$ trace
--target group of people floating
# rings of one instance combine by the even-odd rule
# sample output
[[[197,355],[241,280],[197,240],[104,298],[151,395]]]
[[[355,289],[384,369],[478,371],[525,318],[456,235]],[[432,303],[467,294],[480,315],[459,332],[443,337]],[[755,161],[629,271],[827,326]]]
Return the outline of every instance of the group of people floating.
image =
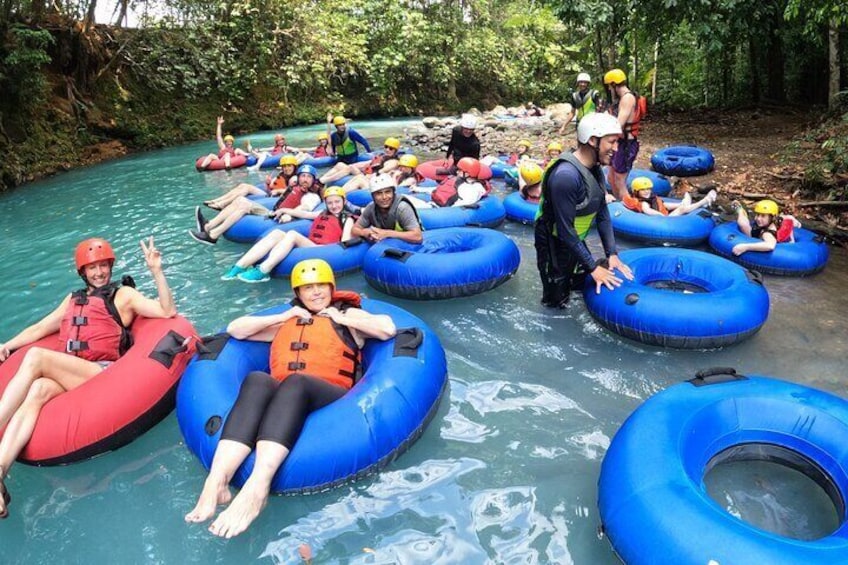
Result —
[[[272,478],[296,442],[308,414],[336,400],[355,384],[365,339],[390,340],[397,331],[390,317],[362,311],[358,294],[337,290],[332,268],[320,259],[299,262],[291,272],[292,308],[273,316],[244,316],[231,322],[226,331],[235,338],[270,342],[270,373],[250,373],[242,385],[195,508],[184,517],[189,522],[203,522],[213,518],[219,505],[227,505],[208,528],[215,535],[229,538],[246,530],[267,502]],[[453,130],[441,172],[448,177],[431,190],[430,202],[397,193],[403,185],[419,191],[418,158],[400,152],[400,140],[390,136],[370,161],[358,162],[358,145],[370,152],[368,141],[348,126],[344,117],[328,115],[328,131],[311,155],[287,145],[284,135],[275,136],[275,146],[256,153],[258,157],[281,154],[277,176],[267,178],[263,188],[243,183],[203,204],[220,212],[208,221],[197,206],[193,239],[210,245],[246,213],[271,217],[283,225],[296,219],[312,219],[308,237],[289,229],[273,230],[254,244],[221,278],[263,282],[292,249],[362,239],[373,243],[391,237],[414,243],[422,242],[423,230],[417,211],[420,207],[468,205],[485,197],[491,190],[486,172],[490,157],[481,158],[476,119],[466,114]],[[589,275],[598,289],[614,288],[634,275],[618,256],[609,213],[602,166],[609,165],[612,196],[637,213],[668,215],[686,214],[714,203],[715,191],[696,203],[687,198],[675,206],[652,194],[652,182],[644,177],[632,181],[632,197],[623,183],[639,150],[638,135],[642,112],[622,70],[613,69],[603,79],[613,97],[608,112],[598,112],[603,107],[585,72],[578,76],[579,91],[574,94],[578,147],[566,152],[557,141],[548,146],[548,156],[540,163],[528,157],[532,142],[522,139],[508,161],[518,167],[521,196],[539,204],[535,225],[536,259],[542,283],[542,305],[561,309]],[[163,318],[176,316],[176,307],[162,269],[162,256],[151,238],[140,245],[157,289],[158,299],[146,298],[130,284],[113,283],[115,254],[109,242],[95,237],[79,243],[74,256],[76,269],[86,287],[66,296],[54,311],[0,345],[0,364],[15,351],[57,332],[59,350],[31,346],[0,398],[0,429],[6,428],[0,444],[0,518],[7,517],[11,498],[4,481],[12,464],[30,439],[41,409],[53,398],[94,378],[128,349],[128,330],[136,317]],[[777,203],[766,199],[755,204],[753,223],[742,206],[736,207],[739,230],[762,241],[735,246],[732,253],[770,251],[779,242],[790,240],[798,221],[790,216],[780,217]],[[237,496],[233,498],[228,485],[237,469],[255,448],[257,456],[254,470]],[[234,138],[221,135],[222,117],[216,126],[220,153],[207,155],[201,166],[216,158],[227,159],[247,153],[233,147]],[[596,260],[584,242],[590,227],[596,224],[606,257]],[[307,368],[289,362],[293,342],[310,344]],[[305,158],[332,155],[339,162],[321,176]],[[367,188],[373,200],[361,209],[347,201],[348,191]],[[277,196],[276,203],[269,208],[248,197]],[[351,175],[344,187],[329,184]]]

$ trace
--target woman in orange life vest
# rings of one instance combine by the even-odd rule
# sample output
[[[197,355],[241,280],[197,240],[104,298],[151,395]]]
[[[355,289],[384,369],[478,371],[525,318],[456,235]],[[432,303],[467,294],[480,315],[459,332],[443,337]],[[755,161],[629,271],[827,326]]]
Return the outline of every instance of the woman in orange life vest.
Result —
[[[529,160],[524,160],[519,168],[519,195],[525,200],[532,203],[538,203],[541,197],[541,183],[543,176],[543,169],[536,163]]]
[[[680,202],[666,202],[658,196],[652,195],[653,182],[647,177],[636,177],[631,184],[632,196],[624,196],[623,205],[631,210],[648,215],[671,216],[678,216],[685,215],[704,207],[709,207],[715,202],[717,195],[716,191],[712,190],[702,199],[697,202],[693,202],[690,194],[686,193]]]
[[[355,383],[359,370],[360,352],[367,338],[386,340],[395,336],[396,328],[390,316],[370,314],[360,308],[360,297],[354,292],[336,291],[333,270],[322,259],[303,260],[294,267],[291,279],[295,296],[291,309],[279,314],[266,316],[244,316],[231,322],[227,330],[233,338],[271,342],[270,357],[271,374],[255,371],[247,376],[223,428],[210,470],[195,508],[184,517],[187,522],[202,522],[212,518],[218,505],[230,504],[213,522],[208,530],[216,536],[230,538],[241,533],[255,520],[267,501],[272,479],[296,442],[308,414],[342,397]],[[232,498],[228,485],[237,469],[256,446],[256,461],[251,474],[236,497]],[[292,351],[292,342],[305,342],[311,345]],[[301,319],[313,320],[307,324],[300,323]]]
[[[310,247],[347,241],[351,238],[351,230],[356,219],[345,207],[345,193],[341,187],[327,187],[323,194],[326,210],[322,212],[314,219],[307,238],[294,230],[284,231],[277,228],[269,232],[239,259],[221,279],[226,281],[234,278],[251,283],[268,281],[272,270],[287,257],[295,247]]]
[[[395,180],[396,186],[406,186],[413,187],[424,179],[415,170],[418,165],[418,161],[417,157],[411,154],[404,154],[398,158],[396,167],[387,173],[390,176]],[[370,174],[356,176],[344,184],[343,188],[346,193],[359,189],[370,189],[371,182],[380,172],[375,172]]]
[[[224,121],[223,115],[217,118],[216,138],[219,148],[219,153],[211,153],[205,157],[198,169],[203,170],[207,168],[214,159],[219,158],[224,159],[225,163],[225,168],[230,169],[230,158],[237,155],[249,156],[249,153],[234,147],[235,139],[232,135],[222,136],[222,125]]]
[[[387,173],[396,168],[398,161],[398,153],[400,146],[400,140],[394,137],[390,137],[385,140],[383,153],[377,154],[369,161],[356,162],[351,164],[347,164],[340,162],[335,165],[326,173],[320,177],[320,181],[326,185],[338,180],[349,175],[367,175],[377,173]]]
[[[0,519],[7,516],[8,493],[3,482],[10,467],[30,439],[42,407],[51,399],[62,393],[76,388],[100,373],[111,362],[117,360],[129,346],[128,329],[137,315],[152,318],[170,318],[176,314],[176,309],[162,269],[161,255],[150,236],[148,243],[140,243],[147,264],[156,284],[159,300],[148,299],[133,287],[110,283],[115,254],[108,241],[96,238],[83,241],[76,247],[75,258],[77,272],[86,284],[85,289],[67,295],[56,309],[0,346],[0,364],[15,350],[57,332],[64,352],[35,347],[30,348],[25,355],[19,369],[11,379],[0,398],[0,429],[6,427],[0,447]]]
[[[255,201],[242,197],[237,198],[219,212],[216,217],[208,220],[203,216],[199,206],[195,210],[196,230],[189,230],[189,235],[196,241],[210,245],[216,244],[219,237],[231,226],[247,214],[272,217],[281,223],[289,222],[294,218],[314,219],[318,213],[313,211],[321,201],[320,194],[322,186],[316,179],[318,171],[310,165],[301,165],[298,169],[297,183],[286,189],[275,204],[272,210]]]
[[[732,203],[737,210],[737,224],[741,232],[750,237],[763,240],[755,243],[744,243],[736,244],[732,249],[732,253],[737,256],[749,251],[762,252],[769,252],[774,250],[777,243],[794,242],[794,228],[803,227],[797,219],[790,215],[779,216],[779,207],[773,200],[765,199],[756,203],[754,207],[754,224],[750,222],[747,212],[738,202]]]
[[[276,167],[280,171],[273,179],[270,175],[266,175],[264,190],[256,185],[245,183],[241,183],[226,193],[216,198],[204,201],[204,205],[215,210],[221,210],[239,198],[252,195],[259,196],[279,196],[290,186],[296,183],[295,174],[297,163],[294,155],[284,155],[280,160],[280,166]]]

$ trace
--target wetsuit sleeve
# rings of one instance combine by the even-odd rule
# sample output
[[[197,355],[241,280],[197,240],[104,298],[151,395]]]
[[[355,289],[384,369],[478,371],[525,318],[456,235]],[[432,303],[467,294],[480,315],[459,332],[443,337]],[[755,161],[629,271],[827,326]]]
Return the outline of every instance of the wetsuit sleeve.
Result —
[[[449,159],[452,155],[456,144],[455,143],[457,135],[457,129],[453,128],[451,131],[451,137],[447,149],[446,155],[446,159]]]
[[[356,130],[351,129],[349,133],[350,137],[352,141],[360,143],[364,148],[366,152],[371,152],[371,148],[367,140],[360,134]]]
[[[574,167],[567,164],[559,165],[552,173],[549,180],[551,199],[557,230],[557,236],[577,257],[582,266],[590,270],[594,269],[595,263],[591,254],[580,239],[574,227],[577,206],[585,196],[585,190],[582,186],[582,180],[579,173]]]
[[[481,145],[475,134],[472,147],[470,152],[472,157],[479,160],[480,159]]]
[[[610,213],[606,202],[603,202],[596,216],[596,225],[602,244],[606,256],[608,257],[617,253]]]
[[[397,206],[397,220],[398,224],[402,229],[404,231],[410,231],[418,229],[421,229],[418,219],[412,206],[408,202],[404,201]]]

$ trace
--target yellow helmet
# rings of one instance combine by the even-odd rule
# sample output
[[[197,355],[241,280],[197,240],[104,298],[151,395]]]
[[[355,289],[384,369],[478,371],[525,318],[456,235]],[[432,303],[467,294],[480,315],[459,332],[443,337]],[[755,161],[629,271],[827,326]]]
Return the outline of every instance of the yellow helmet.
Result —
[[[224,136],[223,140],[226,142],[228,141],[230,142],[234,142],[235,140],[235,138],[231,135],[227,134],[229,135]]]
[[[561,152],[563,151],[563,147],[561,143],[555,141],[548,143],[547,150],[550,151],[556,151]]]
[[[288,165],[297,166],[297,159],[294,155],[290,154],[286,154],[280,157],[279,164],[280,167]]]
[[[327,140],[329,139],[329,135],[325,132],[323,132],[318,134],[317,138],[319,141],[323,140]]]
[[[333,118],[332,123],[336,126],[345,125],[346,123],[346,118],[340,115]]]
[[[646,177],[637,177],[632,181],[631,186],[631,190],[635,193],[644,190],[653,190],[653,184],[650,178]]]
[[[625,83],[627,82],[627,78],[625,73],[620,69],[616,69],[609,70],[604,76],[604,84],[608,85],[612,84],[615,85]]]
[[[390,147],[396,150],[400,148],[400,140],[394,137],[390,137],[385,140],[384,145],[385,146]]]
[[[543,174],[542,168],[536,163],[530,160],[522,162],[519,168],[519,173],[521,177],[527,185],[534,185],[541,182]]]
[[[399,166],[403,166],[413,168],[413,169],[417,167],[419,162],[416,156],[411,154],[405,154],[401,155],[398,161]]]
[[[293,290],[306,285],[311,284],[330,283],[335,289],[335,278],[332,269],[328,263],[321,259],[310,259],[301,261],[294,266],[291,275],[291,285]]]
[[[769,199],[765,199],[760,201],[755,204],[754,209],[754,214],[768,214],[774,216],[778,215],[779,211],[779,207],[775,201]]]
[[[345,200],[346,196],[345,190],[341,187],[335,186],[331,186],[324,189],[323,198],[325,199],[331,196],[338,196]]]
[[[526,139],[522,139],[518,142],[517,146],[524,146],[529,149],[532,145],[531,141],[530,141]]]

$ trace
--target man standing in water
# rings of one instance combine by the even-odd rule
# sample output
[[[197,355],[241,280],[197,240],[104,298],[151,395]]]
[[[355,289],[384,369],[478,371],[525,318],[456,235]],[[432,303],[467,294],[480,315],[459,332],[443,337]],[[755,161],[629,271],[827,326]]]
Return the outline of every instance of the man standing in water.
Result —
[[[617,120],[608,114],[593,113],[585,117],[580,123],[577,130],[578,148],[573,152],[563,152],[546,170],[542,183],[542,193],[535,225],[535,244],[537,255],[537,264],[543,288],[541,303],[546,307],[563,308],[567,306],[571,290],[581,288],[587,274],[595,280],[597,293],[603,285],[612,290],[623,282],[615,273],[616,268],[627,279],[632,279],[632,272],[618,257],[610,217],[605,198],[601,165],[609,165],[623,131]],[[607,259],[595,261],[584,241],[593,222],[597,227]]]

